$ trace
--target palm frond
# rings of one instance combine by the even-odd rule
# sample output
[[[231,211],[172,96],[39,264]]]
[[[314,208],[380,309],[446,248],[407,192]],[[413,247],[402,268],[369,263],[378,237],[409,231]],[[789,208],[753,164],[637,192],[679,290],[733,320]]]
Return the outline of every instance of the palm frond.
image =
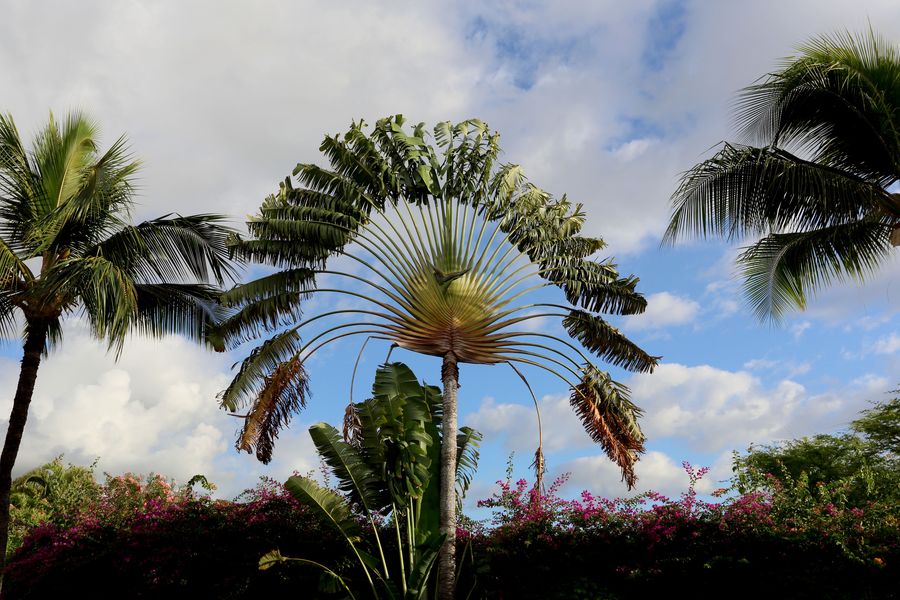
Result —
[[[309,432],[317,451],[339,480],[338,489],[357,502],[369,513],[382,511],[389,501],[384,499],[383,487],[378,475],[363,459],[360,451],[341,439],[341,433],[327,423],[318,423],[309,428]]]
[[[266,465],[271,461],[275,441],[281,428],[287,426],[292,416],[305,406],[308,393],[308,376],[299,355],[280,363],[264,377],[263,383],[244,421],[244,425],[236,445],[237,449],[250,453],[255,451],[257,458]]]
[[[291,476],[285,484],[286,489],[300,502],[311,509],[341,533],[349,542],[353,546],[361,540],[361,530],[357,521],[351,511],[350,505],[338,494],[326,488],[321,487],[311,479],[300,476]]]
[[[6,242],[0,237],[0,289],[12,293],[23,290],[27,283],[34,282],[34,276],[29,267]]]
[[[37,135],[34,142],[35,163],[39,169],[42,193],[31,200],[35,203],[35,216],[44,216],[61,207],[81,191],[97,150],[95,137],[98,133],[97,125],[81,113],[73,112],[68,115],[60,125],[51,114],[48,126]]]
[[[563,321],[563,325],[571,336],[579,340],[584,347],[613,364],[632,371],[647,372],[652,372],[660,357],[651,356],[631,341],[617,329],[601,318],[584,311],[572,310]]]
[[[264,333],[298,320],[302,315],[301,302],[315,286],[315,271],[305,268],[282,270],[246,283],[239,284],[221,295],[220,301],[227,314],[213,330],[217,341],[216,348],[221,351],[227,347],[233,348]]]
[[[761,83],[746,89],[738,105],[737,122],[749,137],[764,144],[793,145],[811,154],[813,161],[845,170],[885,186],[897,177],[896,157],[900,151],[900,122],[895,114],[898,101],[897,82],[900,77],[900,55],[895,46],[871,32],[859,36],[843,33],[816,38],[798,48],[800,54],[788,60],[778,72],[771,74]]]
[[[458,504],[457,509],[462,511],[462,503],[474,477],[480,456],[478,449],[484,437],[480,432],[469,427],[465,426],[459,428],[457,436],[457,460],[456,483]]]
[[[84,254],[102,256],[118,265],[137,280],[144,283],[204,281],[212,280],[221,285],[227,277],[234,277],[234,270],[229,261],[226,241],[233,232],[220,224],[226,217],[219,215],[206,215],[176,216],[168,215],[132,226],[126,226],[101,242],[88,249]]]
[[[275,334],[258,346],[240,363],[240,367],[229,386],[219,394],[222,407],[233,412],[239,407],[254,401],[264,388],[263,381],[271,373],[283,362],[288,360],[298,353],[301,341],[296,329],[290,329]]]
[[[745,250],[737,259],[745,280],[745,292],[753,310],[761,319],[770,318],[778,319],[788,307],[805,308],[808,293],[819,289],[834,281],[849,277],[859,280],[874,272],[890,251],[888,240],[892,227],[879,222],[862,221],[800,233],[771,234]]]
[[[635,290],[639,279],[633,276],[621,278],[613,264],[609,262],[598,262],[569,257],[561,252],[543,261],[541,273],[544,278],[563,289],[568,302],[594,312],[603,312],[628,315],[642,313],[646,308],[646,299]]]
[[[161,337],[167,335],[180,335],[197,342],[209,342],[211,329],[219,321],[218,298],[220,292],[217,288],[204,284],[190,284],[163,283],[159,284],[135,284],[137,304],[133,327],[137,332],[154,337]]]
[[[636,420],[642,411],[631,402],[627,388],[611,379],[607,373],[599,371],[592,365],[585,365],[581,382],[574,388],[570,396],[570,403],[580,418],[589,436],[603,448],[605,452],[621,469],[623,478],[629,489],[633,488],[637,480],[634,467],[640,453],[644,451],[644,436]]]
[[[563,291],[569,306],[554,305],[554,313],[540,316],[563,318],[570,334],[593,352],[625,368],[649,372],[657,361],[592,312],[635,314],[646,310],[646,299],[637,292],[637,277],[620,275],[613,261],[591,258],[604,244],[600,238],[579,235],[587,219],[582,205],[552,195],[527,181],[518,166],[497,164],[500,136],[479,119],[435,126],[433,146],[423,123],[409,129],[400,115],[378,121],[369,134],[364,123],[354,123],[346,134],[325,137],[320,149],[328,165],[299,164],[276,192],[264,200],[258,214],[249,220],[247,240],[234,236],[228,244],[232,256],[285,269],[285,277],[267,275],[257,284],[240,285],[223,296],[223,304],[233,312],[221,326],[224,349],[286,326],[312,334],[299,351],[307,355],[348,335],[372,334],[407,350],[438,356],[453,356],[456,363],[492,364],[509,360],[545,368],[569,383],[580,378],[581,348],[555,337],[550,345],[534,343],[536,332],[515,327],[534,315],[521,312],[543,305],[535,303],[514,304],[541,287],[555,286]],[[372,396],[393,398],[376,409],[364,402],[347,408],[344,431],[372,468],[385,468],[395,496],[419,494],[427,475],[400,469],[414,455],[423,465],[437,460],[425,440],[441,419],[441,409],[410,373],[394,372],[392,381],[380,370]],[[299,318],[308,293],[343,293],[353,300],[377,304],[375,310],[339,307]],[[351,272],[325,266],[331,256],[341,256],[355,264]],[[243,368],[235,377],[239,387],[249,386],[253,369]],[[323,288],[313,279],[313,271],[342,282]],[[341,319],[335,326],[323,319]]]
[[[64,298],[63,305],[72,304],[79,299],[90,324],[92,332],[97,338],[107,340],[110,349],[115,349],[117,356],[121,352],[126,335],[134,324],[138,313],[138,298],[134,281],[119,267],[102,257],[94,256],[85,258],[70,258],[60,263],[48,272],[40,284],[41,298]]]
[[[680,187],[673,195],[673,213],[663,241],[672,242],[681,235],[720,236],[730,240],[789,229],[808,230],[853,222],[876,211],[886,201],[884,189],[854,175],[825,165],[803,160],[781,149],[744,147],[726,144],[718,154],[694,167],[683,176]]]
[[[31,199],[43,193],[40,180],[36,175],[29,160],[29,155],[23,145],[12,115],[0,115],[0,232],[14,251],[27,253],[29,249],[24,244],[25,234],[32,221],[37,215],[36,208],[32,203]]]

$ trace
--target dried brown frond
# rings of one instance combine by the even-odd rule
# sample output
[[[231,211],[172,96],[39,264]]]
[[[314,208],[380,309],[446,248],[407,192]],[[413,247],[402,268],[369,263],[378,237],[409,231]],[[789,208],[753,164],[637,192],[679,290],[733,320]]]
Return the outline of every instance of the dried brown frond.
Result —
[[[545,458],[541,447],[540,446],[535,450],[534,459],[530,466],[534,469],[535,475],[535,488],[538,495],[543,495],[544,489],[543,480],[546,470]]]
[[[622,470],[622,480],[626,482],[629,490],[633,488],[637,479],[633,468],[644,448],[645,438],[637,422],[640,411],[627,397],[628,390],[592,366],[585,367],[582,381],[574,388],[570,398],[570,403],[578,415],[591,439],[600,444],[604,451]]]
[[[281,363],[265,379],[264,385],[245,420],[244,425],[236,445],[237,449],[251,453],[255,450],[257,458],[266,465],[271,461],[275,441],[281,428],[288,424],[292,415],[305,407],[308,390],[308,375],[299,357],[295,356],[287,361]]]
[[[351,402],[346,406],[343,424],[343,438],[345,442],[357,448],[361,447],[362,439],[362,424],[355,405]]]

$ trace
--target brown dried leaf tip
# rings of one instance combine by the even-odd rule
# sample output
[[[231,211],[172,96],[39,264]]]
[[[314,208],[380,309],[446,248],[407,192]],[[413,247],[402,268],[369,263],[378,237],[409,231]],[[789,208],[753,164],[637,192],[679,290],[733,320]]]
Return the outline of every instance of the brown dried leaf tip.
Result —
[[[289,423],[291,415],[305,407],[308,392],[308,376],[301,359],[297,355],[289,360],[281,363],[265,378],[263,386],[247,416],[236,446],[238,450],[251,453],[255,450],[257,458],[266,465],[271,461],[274,444],[280,430]]]
[[[349,403],[346,408],[343,423],[343,437],[344,441],[352,446],[360,448],[362,439],[362,424],[357,409],[353,403]]]
[[[607,373],[600,371],[592,365],[588,365],[583,368],[583,376],[581,382],[574,388],[570,397],[570,403],[580,418],[588,434],[622,470],[622,479],[631,490],[638,481],[633,467],[639,458],[639,454],[644,452],[645,437],[638,423],[638,418],[642,411],[628,398],[628,388],[611,379]]]

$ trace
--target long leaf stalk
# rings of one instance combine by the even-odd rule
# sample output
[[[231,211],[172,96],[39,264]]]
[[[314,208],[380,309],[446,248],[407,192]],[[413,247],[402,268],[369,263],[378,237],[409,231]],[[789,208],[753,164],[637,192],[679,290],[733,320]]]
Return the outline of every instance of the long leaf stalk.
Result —
[[[512,362],[508,363],[511,368],[519,377],[523,382],[528,390],[534,404],[537,422],[538,434],[538,445],[535,454],[535,459],[533,465],[535,469],[535,480],[536,502],[540,504],[544,488],[543,485],[543,477],[545,473],[545,463],[543,451],[542,423],[540,409],[536,396],[528,380]]]

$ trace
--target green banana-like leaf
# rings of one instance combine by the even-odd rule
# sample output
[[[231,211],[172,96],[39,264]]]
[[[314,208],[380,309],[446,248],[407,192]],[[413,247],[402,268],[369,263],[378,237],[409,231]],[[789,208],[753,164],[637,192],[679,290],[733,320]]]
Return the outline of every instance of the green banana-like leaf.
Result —
[[[483,437],[481,433],[467,426],[461,426],[457,436],[457,463],[456,479],[458,510],[462,512],[462,503],[476,472],[480,455],[478,449]]]
[[[405,597],[408,600],[420,600],[427,594],[429,582],[432,573],[445,536],[433,530],[423,541],[416,546],[413,562],[410,566],[407,576],[407,593]]]
[[[418,513],[418,520],[416,524],[421,536],[427,532],[438,532],[440,520],[439,508],[440,504],[440,496],[441,442],[441,428],[443,413],[443,399],[440,389],[432,386],[423,386],[424,397],[431,414],[431,420],[425,424],[426,432],[435,442],[428,448],[429,469],[428,485],[423,492]]]
[[[301,476],[291,476],[284,485],[294,498],[317,514],[326,522],[339,531],[353,547],[361,540],[361,532],[359,524],[353,515],[349,503],[337,493],[322,487],[312,480]]]
[[[396,504],[401,508],[406,506],[410,499],[420,498],[428,484],[430,462],[429,449],[435,441],[426,430],[426,425],[430,418],[430,411],[426,403],[423,388],[409,368],[401,363],[391,363],[378,369],[373,386],[373,404],[377,405],[379,417],[376,434],[370,443],[379,445],[378,455],[382,458],[381,467],[384,479]]]
[[[385,506],[385,498],[381,493],[382,486],[377,474],[365,462],[357,449],[342,440],[340,432],[328,423],[319,423],[310,427],[309,433],[321,457],[332,470],[339,482],[338,489],[363,507],[367,513],[380,512]]]

